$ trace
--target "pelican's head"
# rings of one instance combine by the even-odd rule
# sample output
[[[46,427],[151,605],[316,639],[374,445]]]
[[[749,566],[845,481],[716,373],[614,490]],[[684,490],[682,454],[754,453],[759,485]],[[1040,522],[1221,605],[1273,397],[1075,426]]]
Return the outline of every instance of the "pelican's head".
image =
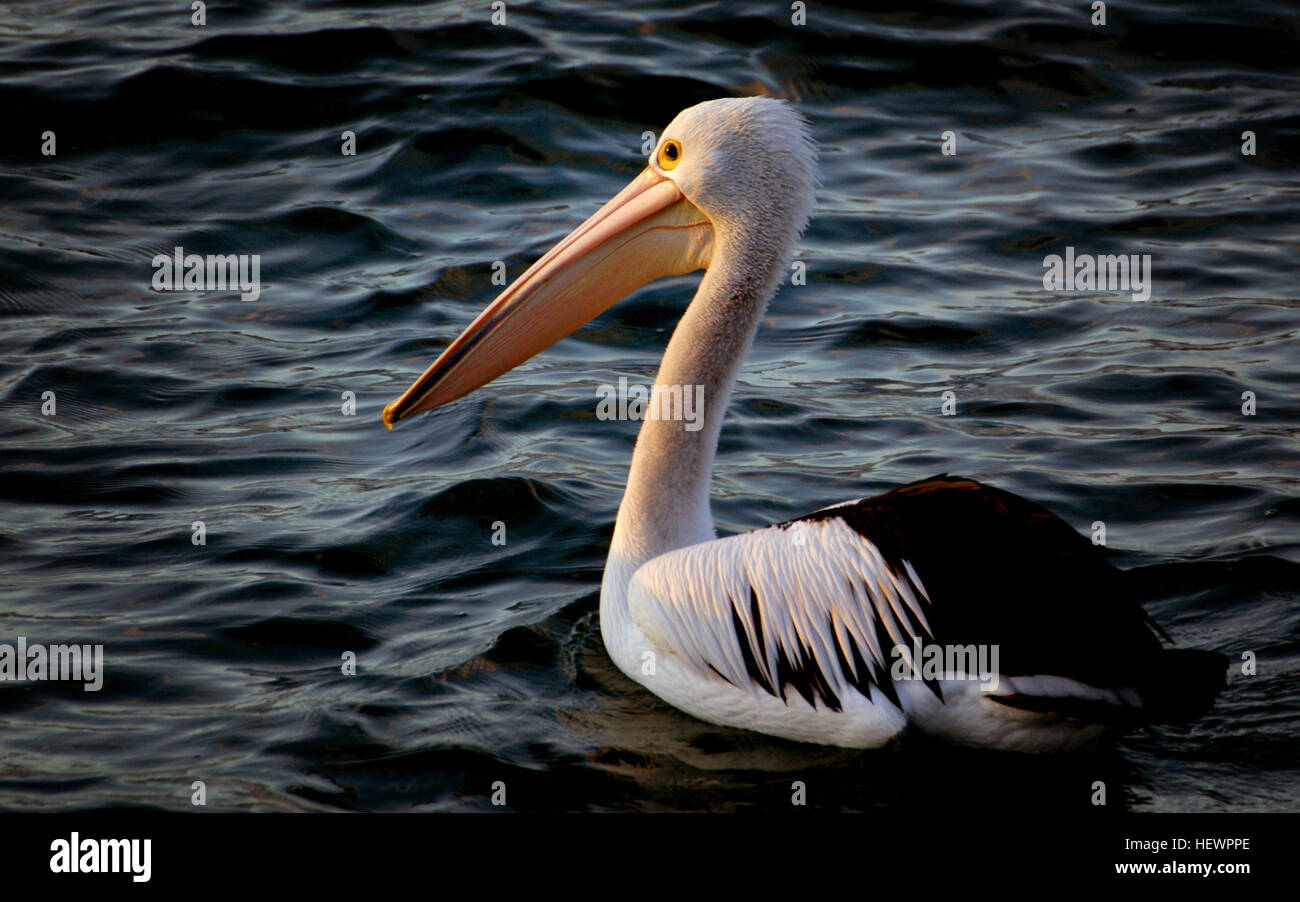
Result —
[[[385,408],[382,419],[389,428],[398,420],[464,396],[559,341],[639,287],[658,278],[708,268],[716,255],[736,265],[751,264],[761,284],[774,288],[809,217],[817,180],[815,151],[804,118],[783,101],[756,97],[713,100],[683,110],[670,124],[651,153],[647,168],[605,205],[538,260],[481,312],[404,394]]]
[[[679,113],[665,130],[649,161],[649,170],[673,182],[691,204],[708,217],[718,237],[772,240],[787,236],[791,246],[808,221],[817,182],[816,151],[805,119],[788,103],[764,97],[718,99],[698,104]]]

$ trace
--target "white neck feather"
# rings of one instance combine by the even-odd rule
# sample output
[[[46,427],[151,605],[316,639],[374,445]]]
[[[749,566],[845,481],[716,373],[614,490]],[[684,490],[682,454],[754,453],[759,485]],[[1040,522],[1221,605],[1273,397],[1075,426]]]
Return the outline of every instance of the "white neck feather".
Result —
[[[702,385],[703,410],[700,428],[691,432],[685,419],[646,418],[638,435],[625,492],[618,514],[602,591],[602,622],[623,613],[605,610],[625,600],[626,584],[638,565],[662,553],[715,538],[709,498],[713,463],[728,401],[738,373],[765,310],[780,281],[789,252],[758,235],[739,236],[739,241],[720,231],[715,241],[714,264],[709,267],[692,301],[670,339],[656,379],[658,386],[680,386],[684,393]],[[767,260],[768,266],[748,270],[747,263]],[[781,245],[793,241],[782,236]]]

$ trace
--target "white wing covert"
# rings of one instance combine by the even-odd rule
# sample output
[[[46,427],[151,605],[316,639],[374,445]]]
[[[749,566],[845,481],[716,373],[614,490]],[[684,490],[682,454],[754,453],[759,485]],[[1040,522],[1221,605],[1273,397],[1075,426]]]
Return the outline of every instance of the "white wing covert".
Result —
[[[855,691],[870,699],[873,686],[897,705],[898,700],[888,674],[898,659],[910,662],[914,639],[931,642],[930,600],[909,561],[884,557],[877,546],[843,520],[824,511],[810,517],[680,549],[657,556],[636,569],[629,587],[629,609],[634,622],[655,646],[682,659],[706,676],[710,673],[732,684],[788,700],[787,691],[792,688],[810,705],[840,711],[846,694]]]

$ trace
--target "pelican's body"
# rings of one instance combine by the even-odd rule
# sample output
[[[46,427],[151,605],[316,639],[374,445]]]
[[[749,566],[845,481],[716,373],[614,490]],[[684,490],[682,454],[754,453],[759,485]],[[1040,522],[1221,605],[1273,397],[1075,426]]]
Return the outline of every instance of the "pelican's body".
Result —
[[[560,339],[639,286],[659,276],[706,268],[700,287],[669,342],[655,385],[702,391],[704,410],[697,429],[673,415],[647,416],[637,441],[604,575],[600,606],[602,638],[612,659],[624,673],[679,709],[705,720],[797,740],[864,748],[879,747],[908,727],[970,745],[1029,751],[1074,748],[1112,730],[1139,723],[1190,718],[1210,704],[1222,683],[1226,659],[1211,652],[1164,650],[1144,613],[1096,547],[1038,505],[970,480],[937,476],[876,498],[843,503],[788,523],[718,540],[708,503],[712,465],[727,402],[739,368],[809,216],[817,180],[815,152],[802,117],[784,103],[763,98],[733,98],[685,109],[665,131],[646,171],[507,288],[383,415],[387,424],[462,396]],[[993,678],[969,665],[926,674],[915,655],[932,647],[987,652]]]

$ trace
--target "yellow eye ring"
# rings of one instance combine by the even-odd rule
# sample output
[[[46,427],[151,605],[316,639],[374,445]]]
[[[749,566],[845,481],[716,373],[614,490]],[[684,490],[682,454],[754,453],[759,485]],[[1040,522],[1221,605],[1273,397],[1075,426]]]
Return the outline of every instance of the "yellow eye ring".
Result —
[[[663,142],[658,150],[657,161],[662,170],[671,170],[677,166],[682,156],[682,148],[680,142],[672,138]]]

